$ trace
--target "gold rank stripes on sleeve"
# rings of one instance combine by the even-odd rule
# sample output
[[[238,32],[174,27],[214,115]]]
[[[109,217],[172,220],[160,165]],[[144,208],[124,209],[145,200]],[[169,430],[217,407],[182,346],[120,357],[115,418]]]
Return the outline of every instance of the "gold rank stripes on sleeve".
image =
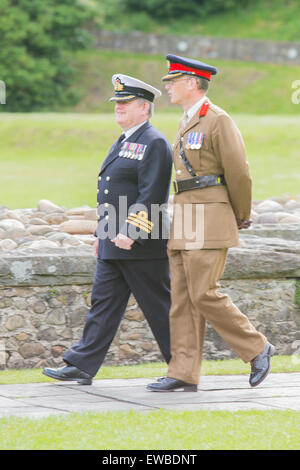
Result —
[[[146,231],[149,235],[151,232],[154,224],[150,221],[149,221],[147,217],[147,213],[143,211],[141,211],[136,214],[134,213],[130,213],[127,220],[126,221],[130,224],[134,225],[142,230]]]

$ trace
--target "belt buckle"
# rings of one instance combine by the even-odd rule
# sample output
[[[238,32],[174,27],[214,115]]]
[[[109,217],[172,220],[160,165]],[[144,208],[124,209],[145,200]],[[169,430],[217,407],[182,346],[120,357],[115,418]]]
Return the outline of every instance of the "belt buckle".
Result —
[[[178,194],[179,190],[178,192],[178,184],[176,180],[174,180],[173,183],[174,190],[175,194]]]

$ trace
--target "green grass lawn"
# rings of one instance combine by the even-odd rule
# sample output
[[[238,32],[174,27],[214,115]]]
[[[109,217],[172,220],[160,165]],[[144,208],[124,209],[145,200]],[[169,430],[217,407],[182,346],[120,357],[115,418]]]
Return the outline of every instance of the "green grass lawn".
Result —
[[[12,209],[30,207],[35,207],[40,199],[48,199],[67,208],[86,204],[95,208],[96,200],[97,174],[111,144],[121,131],[114,121],[113,113],[107,114],[56,113],[18,114],[1,113],[0,118],[0,171],[1,175],[0,196],[0,206],[5,205]],[[289,193],[292,197],[299,194],[300,171],[299,166],[299,149],[300,145],[299,118],[295,116],[263,116],[236,114],[234,117],[244,136],[250,167],[254,182],[254,199],[260,199]],[[164,133],[172,144],[178,125],[179,113],[160,113],[156,112],[151,122]]]
[[[100,450],[119,450],[123,449],[132,450],[177,450],[298,450],[300,437],[300,412],[288,410],[272,411],[241,411],[237,412],[215,411],[173,411],[160,410],[143,412],[132,411],[128,412],[76,413],[66,416],[53,416],[37,420],[12,417],[0,419],[1,433],[0,450]]]
[[[40,419],[12,417],[0,418],[0,450],[118,450],[148,450],[152,449],[161,450],[292,450],[299,449],[300,433],[300,412],[289,410],[267,411],[241,411],[237,412],[217,411],[176,411],[159,410],[142,412],[134,411],[127,412],[77,413],[61,416],[52,416]],[[150,363],[131,366],[102,367],[95,379],[155,377],[165,374],[167,366],[163,363]],[[238,359],[203,362],[202,375],[239,374],[249,373],[249,366]],[[0,371],[0,384],[44,382],[54,381],[42,375],[40,369]],[[281,372],[300,372],[300,356],[275,356],[272,360],[272,373]]]
[[[292,103],[292,95],[297,89],[292,88],[293,82],[300,79],[300,66],[283,64],[269,64],[243,61],[214,59],[210,61],[202,59],[218,67],[218,73],[211,82],[208,94],[212,101],[230,113],[243,114],[274,115],[292,115],[299,116],[300,105]],[[156,101],[155,106],[158,112],[173,112],[180,109],[170,104],[168,96],[164,90],[165,84],[161,79],[167,73],[167,63],[164,55],[151,55],[147,54],[90,49],[73,53],[70,59],[75,70],[75,81],[73,87],[81,97],[77,105],[67,109],[59,107],[57,102],[57,111],[82,112],[86,113],[97,112],[110,112],[113,106],[109,99],[112,95],[112,89],[111,76],[116,73],[121,73],[133,76],[151,84],[163,92],[161,97]],[[4,105],[0,110],[5,111]]]

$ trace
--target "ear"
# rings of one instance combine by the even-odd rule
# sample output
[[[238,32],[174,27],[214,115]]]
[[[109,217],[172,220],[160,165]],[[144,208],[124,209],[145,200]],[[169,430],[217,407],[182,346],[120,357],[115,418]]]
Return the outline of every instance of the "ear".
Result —
[[[144,101],[143,104],[143,111],[146,112],[144,113],[148,115],[150,111],[150,103],[146,101]]]
[[[192,77],[190,77],[189,81],[188,79],[189,89],[194,90],[198,89],[198,87],[197,83],[196,78]]]

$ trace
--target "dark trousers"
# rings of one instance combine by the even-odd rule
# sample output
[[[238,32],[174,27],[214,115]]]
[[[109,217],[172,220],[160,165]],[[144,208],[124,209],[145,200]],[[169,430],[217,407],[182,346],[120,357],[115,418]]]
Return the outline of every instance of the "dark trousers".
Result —
[[[150,327],[166,362],[170,362],[170,344],[169,321],[170,299],[170,283],[168,259],[144,260],[102,260],[98,258],[93,285],[91,301],[91,307],[88,314],[81,339],[67,350],[64,356],[65,361],[77,367],[92,376],[96,375],[114,338],[128,303],[129,297],[132,292]]]

